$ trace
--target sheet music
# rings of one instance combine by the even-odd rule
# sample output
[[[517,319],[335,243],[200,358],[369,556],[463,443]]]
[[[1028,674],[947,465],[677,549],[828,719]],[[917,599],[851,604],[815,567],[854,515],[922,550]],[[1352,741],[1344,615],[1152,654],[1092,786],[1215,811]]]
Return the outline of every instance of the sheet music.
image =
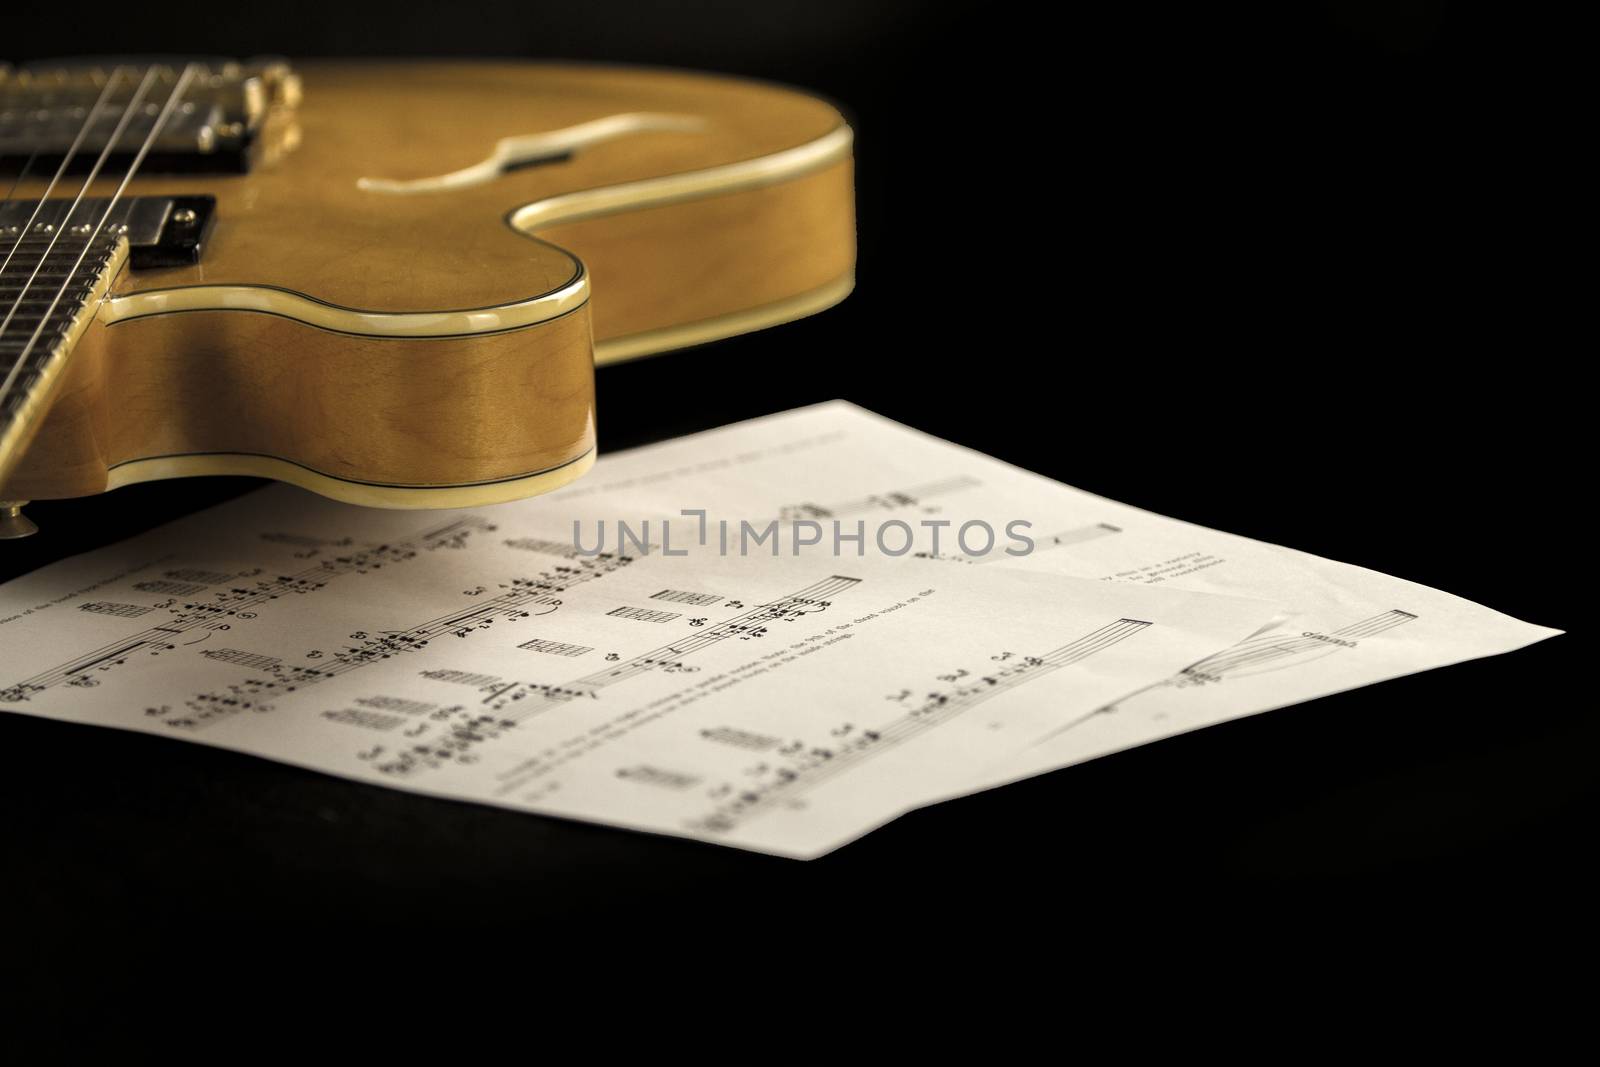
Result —
[[[377,512],[341,506],[281,485],[0,587],[0,708],[185,737],[391,786],[802,856],[818,855],[913,807],[1243,715],[1531,643],[1556,633],[1415,583],[1135,509],[1064,486],[837,401],[604,458],[584,481],[543,498],[466,513]],[[689,558],[614,550],[619,520]],[[781,536],[742,556],[718,540],[777,518]],[[894,522],[911,532],[906,558],[889,559],[870,532]],[[956,541],[966,523],[979,522],[1000,536],[983,552]],[[613,551],[583,555],[605,522]]]
[[[962,569],[1014,569],[1274,600],[1286,611],[1268,631],[1218,649],[1169,677],[1057,726],[1049,737],[976,775],[969,787],[977,790],[1219,722],[1478,657],[1510,652],[1561,632],[1524,622],[1448,593],[1374,571],[1176,520],[1096,496],[905,427],[844,402],[832,402],[724,429],[621,457],[597,480],[568,491],[578,494],[628,490],[636,506],[670,511],[687,496],[717,500],[724,510],[853,523],[866,514],[949,524],[918,530],[920,551],[932,551],[931,534],[944,533],[941,564]],[[987,554],[968,555],[951,546],[952,535],[965,521],[984,519],[995,529],[1016,518],[1030,520],[1034,550],[1018,558],[997,547]],[[695,464],[705,451],[743,458]],[[706,486],[686,495],[684,480]]]
[[[279,485],[99,551],[64,561],[0,587],[0,709],[153,733],[252,753],[381,785],[810,858],[836,847],[930,798],[959,790],[975,771],[1137,686],[1152,684],[1216,648],[1254,633],[1279,610],[1257,600],[871,555],[726,555],[703,547],[682,557],[690,529],[656,526],[648,551],[579,552],[569,516],[632,513],[635,489],[591,491],[466,512],[383,512],[342,505]],[[627,457],[621,480],[668,481],[657,459],[767,471],[790,454],[783,447],[744,455],[734,435]]]

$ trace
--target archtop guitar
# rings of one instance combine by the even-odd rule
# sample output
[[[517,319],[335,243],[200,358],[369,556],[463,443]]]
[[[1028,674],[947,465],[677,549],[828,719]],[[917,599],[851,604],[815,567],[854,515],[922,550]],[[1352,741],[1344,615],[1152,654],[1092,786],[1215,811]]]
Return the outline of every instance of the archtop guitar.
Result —
[[[851,131],[833,106],[792,90],[716,76],[582,65],[489,63],[212,63],[62,63],[0,70],[0,397],[0,533],[24,533],[23,501],[100,493],[132,482],[200,474],[241,474],[280,479],[346,502],[385,507],[460,507],[516,499],[568,484],[594,462],[594,366],[750,331],[818,311],[842,299],[853,287],[854,243]]]

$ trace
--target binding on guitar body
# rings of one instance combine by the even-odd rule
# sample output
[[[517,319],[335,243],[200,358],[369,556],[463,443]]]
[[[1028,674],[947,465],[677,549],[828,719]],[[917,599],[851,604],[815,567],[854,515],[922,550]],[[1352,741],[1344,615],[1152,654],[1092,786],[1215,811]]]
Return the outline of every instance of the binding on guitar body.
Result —
[[[203,474],[243,474],[283,480],[343,501],[379,507],[461,507],[510,500],[554,489],[581,475],[595,459],[593,366],[743,333],[815,312],[841,300],[853,285],[854,233],[850,130],[833,107],[792,90],[697,74],[574,65],[229,62],[145,63],[0,68],[0,413],[0,537],[32,532],[20,509],[27,500],[95,494],[138,481]]]

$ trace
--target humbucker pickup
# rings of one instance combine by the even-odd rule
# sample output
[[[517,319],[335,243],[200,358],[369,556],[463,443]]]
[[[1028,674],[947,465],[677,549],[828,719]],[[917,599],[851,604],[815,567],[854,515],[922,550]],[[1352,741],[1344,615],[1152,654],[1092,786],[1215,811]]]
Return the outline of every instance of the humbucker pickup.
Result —
[[[128,267],[136,270],[197,264],[216,216],[214,196],[140,196],[119,200],[106,215],[107,198],[83,198],[74,209],[72,199],[52,199],[42,203],[25,199],[0,203],[0,250],[11,253],[14,263],[38,264],[41,271],[66,267],[98,226],[101,237],[125,236],[129,244]]]
[[[85,174],[111,138],[133,96],[148,61],[90,61],[54,61],[27,65],[15,70],[0,66],[0,173],[14,173],[30,159],[36,172],[51,173],[82,137],[66,168],[67,174]],[[179,108],[160,129],[142,166],[143,173],[245,173],[254,162],[256,140],[269,111],[275,107],[293,108],[299,99],[299,81],[287,64],[277,61],[236,62],[218,61],[200,64]],[[147,104],[130,117],[105,164],[114,173],[126,166],[154,127],[161,109],[156,105],[171,92],[185,64],[157,65]],[[109,81],[113,83],[97,111],[90,113]]]

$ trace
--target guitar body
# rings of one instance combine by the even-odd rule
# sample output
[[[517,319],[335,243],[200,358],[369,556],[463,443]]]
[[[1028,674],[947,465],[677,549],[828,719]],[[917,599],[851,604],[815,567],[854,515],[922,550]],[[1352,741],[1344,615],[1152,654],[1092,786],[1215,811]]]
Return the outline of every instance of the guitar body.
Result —
[[[127,196],[215,197],[215,219],[196,264],[116,271],[46,392],[28,443],[0,483],[0,501],[80,496],[143,480],[201,474],[246,474],[285,480],[341,500],[382,507],[457,507],[514,499],[565,485],[594,462],[594,364],[682,347],[799,317],[841,300],[852,284],[855,247],[849,129],[833,107],[794,91],[719,77],[571,64],[349,64],[299,66],[304,95],[267,118],[248,174],[138,172]],[[13,199],[40,198],[49,174],[25,179]],[[88,193],[109,198],[122,171],[109,167]],[[74,195],[82,181],[68,175],[51,196]]]

